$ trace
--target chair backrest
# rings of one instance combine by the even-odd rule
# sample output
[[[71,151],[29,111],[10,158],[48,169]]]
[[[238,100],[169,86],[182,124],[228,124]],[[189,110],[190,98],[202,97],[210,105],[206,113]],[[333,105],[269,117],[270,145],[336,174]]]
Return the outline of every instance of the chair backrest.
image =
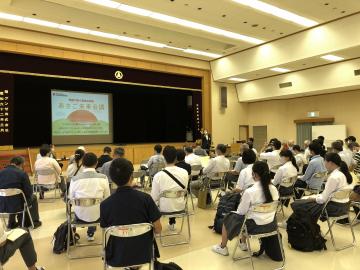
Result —
[[[274,201],[270,203],[257,204],[250,207],[249,210],[250,212],[259,213],[271,213],[277,210],[278,205],[279,201]]]
[[[50,175],[57,174],[57,172],[53,169],[48,168],[44,169],[36,169],[36,171],[35,171],[37,175],[45,176]]]
[[[134,171],[133,174],[133,178],[139,178],[145,175],[145,172],[141,170],[139,171]]]
[[[223,179],[225,176],[227,172],[213,172],[215,173],[211,173],[207,176],[212,180],[216,180]]]
[[[153,163],[151,167],[150,169],[149,167],[149,175],[152,176],[153,176],[158,172],[165,168],[165,163],[161,162],[155,162],[157,163]]]
[[[343,188],[345,189],[341,189],[332,193],[330,197],[330,199],[336,199],[338,200],[349,199],[350,195],[350,194],[352,191],[352,189],[348,188]]]
[[[83,207],[89,207],[100,204],[102,200],[101,198],[80,198],[76,199],[70,199],[68,202],[69,205],[71,205]]]
[[[22,194],[23,196],[23,194],[22,190],[14,188],[11,188],[7,189],[0,189],[0,197],[9,197],[18,195]]]
[[[317,179],[323,181],[327,176],[327,171],[322,171],[324,172],[320,172],[314,173],[312,177],[315,179]]]
[[[136,237],[144,234],[152,230],[153,228],[152,224],[148,223],[142,223],[140,224],[123,225],[113,226],[109,227],[105,229],[105,236],[113,236],[123,238],[127,238]]]
[[[288,188],[294,186],[296,181],[297,181],[297,176],[292,176],[294,177],[289,177],[283,178],[279,186],[280,188],[281,186],[284,187]]]
[[[191,168],[191,174],[192,176],[196,176],[199,175],[203,167],[201,166],[203,165],[192,165]]]
[[[168,191],[164,191],[160,194],[160,198],[174,199],[183,198],[187,195],[187,190],[166,190]]]

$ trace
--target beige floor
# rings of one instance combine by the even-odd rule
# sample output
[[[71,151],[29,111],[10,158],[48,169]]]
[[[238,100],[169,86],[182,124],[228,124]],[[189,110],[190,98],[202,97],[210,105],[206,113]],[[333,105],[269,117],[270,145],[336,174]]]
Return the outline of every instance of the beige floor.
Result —
[[[191,244],[173,247],[160,248],[161,256],[161,261],[173,261],[180,265],[183,269],[190,270],[194,269],[199,270],[247,269],[251,269],[250,261],[248,260],[233,262],[230,257],[224,257],[216,254],[211,251],[211,246],[220,242],[220,235],[217,235],[207,228],[213,221],[215,210],[203,210],[196,208],[195,214],[191,216],[191,229],[192,235]],[[52,236],[59,224],[65,221],[65,216],[64,203],[59,200],[52,203],[40,203],[40,213],[43,224],[41,227],[31,232],[33,237],[38,256],[39,265],[43,265],[49,270],[83,270],[102,269],[102,262],[100,257],[88,259],[71,260],[67,259],[66,254],[57,255],[52,253]],[[287,235],[285,230],[281,229],[286,257],[286,269],[316,269],[337,270],[356,269],[359,262],[360,250],[359,246],[336,252],[329,241],[327,243],[328,251],[304,253],[289,248],[287,244]],[[265,256],[254,259],[256,269],[272,269],[278,267],[279,263],[274,263]],[[23,263],[19,252],[4,266],[4,270],[15,270],[26,269]],[[350,241],[350,232],[349,228],[340,226],[335,226],[335,234],[340,244]],[[96,248],[82,248],[81,254],[99,254],[101,251],[100,246]],[[360,225],[355,228],[356,237],[360,239]],[[235,243],[235,242],[229,244],[230,253]],[[79,230],[85,240],[85,230]],[[321,224],[324,231],[326,229],[325,224]],[[162,223],[166,225],[166,219]],[[96,235],[99,237],[100,233]]]

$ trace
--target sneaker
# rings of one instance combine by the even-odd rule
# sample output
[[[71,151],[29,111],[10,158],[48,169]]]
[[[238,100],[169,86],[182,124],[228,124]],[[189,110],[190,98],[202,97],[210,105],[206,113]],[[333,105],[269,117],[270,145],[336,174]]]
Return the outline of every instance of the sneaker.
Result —
[[[219,254],[224,256],[228,256],[229,255],[228,248],[226,247],[222,248],[220,244],[216,245],[212,247],[212,251]]]
[[[87,241],[91,242],[95,240],[95,237],[93,235],[91,236],[88,235],[87,237]]]
[[[239,247],[242,251],[248,251],[247,244],[246,243],[242,243],[240,240],[238,245]]]
[[[168,224],[168,230],[171,231],[175,231],[176,229],[175,228],[175,224]]]

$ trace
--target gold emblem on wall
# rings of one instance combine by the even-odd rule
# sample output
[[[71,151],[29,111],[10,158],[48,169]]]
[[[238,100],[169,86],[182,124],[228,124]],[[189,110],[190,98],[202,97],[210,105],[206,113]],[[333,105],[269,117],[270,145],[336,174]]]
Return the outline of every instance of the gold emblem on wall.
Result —
[[[118,70],[119,71],[114,72],[116,73],[114,74],[116,79],[121,80],[123,77],[124,76],[122,72]]]

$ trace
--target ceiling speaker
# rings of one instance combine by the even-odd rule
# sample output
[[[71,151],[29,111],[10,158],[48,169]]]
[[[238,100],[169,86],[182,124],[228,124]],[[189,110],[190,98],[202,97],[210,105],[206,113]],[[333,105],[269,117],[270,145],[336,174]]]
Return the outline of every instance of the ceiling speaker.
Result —
[[[281,88],[292,87],[292,82],[286,82],[284,83],[280,83],[279,86]]]

